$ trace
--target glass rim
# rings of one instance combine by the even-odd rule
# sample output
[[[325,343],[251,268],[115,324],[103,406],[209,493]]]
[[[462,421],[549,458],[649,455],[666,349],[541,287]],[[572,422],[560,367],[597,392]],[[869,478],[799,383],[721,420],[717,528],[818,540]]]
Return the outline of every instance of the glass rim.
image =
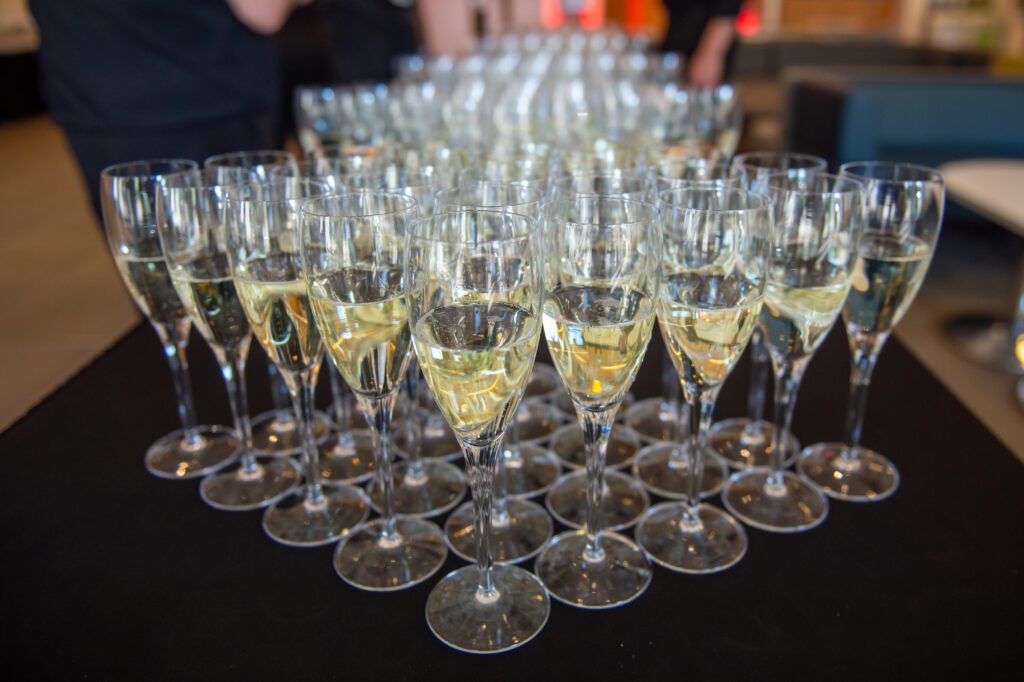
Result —
[[[756,159],[766,159],[770,158],[777,159],[787,158],[796,160],[814,162],[806,166],[788,169],[769,166],[753,165],[754,168],[783,172],[787,170],[816,169],[827,171],[828,163],[824,158],[811,154],[803,153],[787,152],[755,151],[735,155],[730,162],[730,167],[737,167],[742,168],[746,166],[746,161]]]
[[[445,207],[472,209],[510,208],[544,203],[545,193],[537,184],[526,181],[494,182],[484,179],[479,179],[457,184],[456,186],[438,190],[434,195],[435,201]],[[441,203],[443,199],[462,192],[473,184],[483,184],[498,188],[509,188],[524,189],[534,196],[534,198],[518,200],[514,203],[505,203],[491,206],[468,203]]]
[[[405,193],[391,190],[381,190],[369,188],[350,188],[343,191],[330,191],[325,194],[305,198],[300,206],[300,213],[304,216],[325,219],[350,219],[375,218],[400,214],[417,209],[418,203],[415,198]],[[403,207],[385,211],[361,213],[345,213],[329,212],[326,207],[319,211],[312,209],[318,202],[322,205],[329,201],[341,199],[353,194],[361,193],[372,193],[376,196],[385,197],[399,200],[407,204]]]
[[[324,190],[322,193],[303,197],[288,197],[277,199],[256,198],[240,196],[236,193],[230,193],[228,200],[240,204],[244,203],[256,205],[272,205],[289,204],[297,201],[304,202],[310,199],[321,197],[332,192],[330,185],[326,181],[310,178],[287,176],[285,177],[277,177],[264,182],[252,182],[240,185],[232,185],[228,187],[239,188],[262,187],[283,184],[290,182],[297,182]]]
[[[252,184],[265,184],[279,178],[275,178],[261,183],[258,176],[254,171],[240,167],[200,167],[196,169],[184,170],[166,174],[162,174],[161,191],[167,192],[173,190],[179,191],[187,189],[206,190],[220,187],[228,189],[242,187]],[[249,180],[236,182],[215,182],[206,176],[212,171],[219,171],[228,168],[247,173]],[[198,180],[191,185],[168,186],[168,181],[175,181],[198,172]]]
[[[840,164],[839,175],[845,175],[863,183],[874,182],[893,184],[926,183],[931,184],[944,184],[944,175],[940,169],[916,163],[896,161],[856,161]],[[861,168],[865,170],[872,168],[887,169],[893,171],[893,177],[879,177],[856,172],[855,168]],[[924,177],[899,179],[896,175],[899,170],[904,170],[919,173]]]
[[[643,218],[619,222],[590,222],[575,220],[563,220],[564,224],[609,228],[618,228],[644,224],[659,217],[662,213],[658,204],[638,199],[627,197],[620,194],[610,195],[576,194],[574,199],[580,198],[615,201],[635,205],[647,210],[650,215],[645,219]],[[549,202],[549,206],[560,204],[558,199]]]
[[[435,244],[446,244],[458,246],[480,246],[513,242],[524,241],[534,238],[537,232],[541,231],[541,220],[534,219],[529,216],[495,207],[473,207],[471,208],[461,208],[436,212],[432,215],[414,219],[407,229],[407,238],[412,241]],[[471,213],[480,213],[504,216],[518,220],[528,226],[527,230],[517,235],[498,239],[480,240],[462,240],[440,239],[423,235],[419,228],[424,225],[432,224],[439,219]]]
[[[802,194],[808,196],[842,195],[858,193],[864,194],[865,185],[861,180],[851,175],[843,175],[823,172],[813,174],[813,178],[824,178],[830,181],[830,189],[813,189],[794,187],[789,187],[781,183],[773,182],[772,178],[790,180],[789,171],[783,170],[770,173],[763,181],[767,188]],[[839,180],[849,183],[849,187],[837,188],[833,185]]]
[[[165,177],[173,174],[193,172],[201,169],[199,163],[191,159],[167,157],[144,159],[122,162],[106,166],[101,171],[100,176],[106,178],[144,178]],[[169,166],[181,166],[180,168],[168,173],[155,172],[151,171],[145,173],[137,172],[120,172],[132,168],[149,167],[163,163]]]
[[[664,205],[666,210],[707,214],[739,214],[760,212],[764,211],[772,212],[774,205],[771,197],[764,193],[737,187],[723,187],[719,188],[707,187],[690,188],[683,187],[665,190],[659,193],[659,204]],[[763,205],[741,208],[702,208],[686,206],[674,206],[663,201],[661,197],[667,194],[683,193],[681,192],[691,193],[695,192],[703,194],[717,193],[722,192],[732,194],[738,194],[757,199]]]
[[[272,149],[258,149],[256,150],[242,150],[218,154],[207,157],[202,164],[204,168],[208,166],[219,167],[223,167],[227,164],[220,163],[221,160],[232,158],[241,158],[248,155],[257,157],[264,156],[268,157],[275,156],[286,159],[291,162],[297,161],[293,154],[284,150]],[[227,167],[232,167],[228,164]]]

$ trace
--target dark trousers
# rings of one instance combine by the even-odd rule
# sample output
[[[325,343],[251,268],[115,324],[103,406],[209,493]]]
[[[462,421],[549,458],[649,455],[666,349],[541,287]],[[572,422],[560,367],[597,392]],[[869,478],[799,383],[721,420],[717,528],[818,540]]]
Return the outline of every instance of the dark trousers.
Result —
[[[85,179],[96,215],[101,216],[99,196],[101,171],[107,166],[123,162],[159,158],[182,158],[194,160],[201,164],[208,156],[234,151],[279,148],[281,142],[274,115],[269,114],[249,114],[236,117],[174,129],[104,131],[65,129],[67,138]]]

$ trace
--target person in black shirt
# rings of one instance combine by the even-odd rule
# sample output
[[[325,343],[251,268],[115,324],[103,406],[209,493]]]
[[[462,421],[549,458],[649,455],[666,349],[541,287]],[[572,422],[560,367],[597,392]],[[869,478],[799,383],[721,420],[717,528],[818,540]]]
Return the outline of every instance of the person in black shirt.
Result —
[[[662,47],[664,51],[681,52],[686,58],[686,76],[689,83],[697,87],[708,88],[716,86],[723,82],[727,74],[735,36],[735,21],[742,4],[742,0],[663,0],[669,15],[669,25]]]
[[[176,157],[202,160],[211,155],[232,150],[275,147],[279,144],[276,115],[279,94],[277,58],[270,35],[279,29],[293,8],[310,0],[30,0],[30,8],[38,26],[44,90],[55,121],[63,128],[89,188],[94,207],[99,214],[99,177],[101,169],[111,164],[143,158]]]

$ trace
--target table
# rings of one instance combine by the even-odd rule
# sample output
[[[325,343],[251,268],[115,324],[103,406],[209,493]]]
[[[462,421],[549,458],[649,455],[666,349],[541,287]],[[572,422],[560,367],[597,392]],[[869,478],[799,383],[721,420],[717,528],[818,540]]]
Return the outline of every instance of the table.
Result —
[[[650,590],[633,604],[608,612],[585,612],[554,603],[548,627],[533,642],[511,653],[480,658],[447,649],[429,633],[422,610],[433,581],[397,594],[368,594],[346,587],[333,572],[330,549],[301,550],[275,545],[261,533],[258,513],[219,513],[200,502],[196,482],[161,481],[146,474],[141,457],[152,440],[176,426],[170,379],[153,332],[141,325],[0,437],[4,487],[0,534],[4,540],[2,594],[3,662],[16,678],[181,679],[502,679],[527,675],[543,680],[996,678],[1024,663],[1019,641],[1024,551],[1024,468],[894,339],[881,354],[863,439],[898,462],[903,486],[890,501],[866,505],[835,503],[823,527],[789,537],[751,530],[748,556],[734,568],[714,576],[684,576],[657,569]],[[797,408],[795,432],[807,443],[841,434],[849,364],[843,332],[837,328],[812,363]],[[199,413],[206,420],[227,418],[227,405],[210,353],[196,340],[191,356]],[[743,411],[748,369],[741,365],[722,393],[720,416]],[[652,395],[659,385],[660,340],[654,339],[635,387],[638,396]],[[256,411],[269,400],[262,353],[254,352],[249,372]],[[443,572],[461,565],[451,557]]]
[[[948,193],[952,199],[1009,231],[1024,238],[1024,160],[998,159],[973,159],[948,163],[942,166]],[[977,362],[1019,374],[1024,374],[1024,260],[1019,268],[1018,302],[1011,322],[980,316],[969,316],[952,320],[947,329],[953,341],[964,355]]]

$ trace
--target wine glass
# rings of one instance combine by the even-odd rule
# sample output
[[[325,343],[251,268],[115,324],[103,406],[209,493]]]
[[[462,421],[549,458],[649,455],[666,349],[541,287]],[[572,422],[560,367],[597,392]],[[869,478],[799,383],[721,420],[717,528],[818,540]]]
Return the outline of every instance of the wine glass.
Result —
[[[519,647],[534,637],[547,621],[550,605],[546,589],[536,577],[519,567],[493,564],[490,542],[493,482],[505,430],[517,407],[529,377],[540,338],[543,289],[540,234],[535,220],[502,211],[472,209],[438,213],[413,225],[405,267],[409,285],[410,318],[416,352],[427,384],[442,414],[457,435],[466,460],[475,509],[478,563],[451,572],[434,587],[427,601],[426,618],[433,633],[445,643],[464,652],[491,653]]]
[[[755,328],[751,343],[751,365],[746,417],[724,419],[712,425],[709,440],[711,448],[732,468],[740,469],[755,466],[767,466],[771,461],[771,448],[774,441],[774,425],[764,419],[765,406],[771,369],[768,351],[759,328]],[[733,160],[731,166],[733,177],[739,179],[745,188],[763,192],[763,185],[767,178],[780,172],[786,172],[793,177],[826,172],[827,162],[820,157],[802,154],[766,152],[752,152],[738,155]],[[799,452],[801,446],[793,434],[787,432],[783,435],[785,449],[791,459]],[[790,458],[784,462],[784,467],[792,462]]]
[[[548,211],[545,235],[547,294],[544,306],[544,330],[551,356],[576,409],[586,444],[586,527],[555,536],[536,559],[536,572],[554,598],[582,608],[610,608],[633,600],[645,590],[651,579],[651,567],[639,546],[618,533],[602,531],[599,514],[604,499],[615,495],[605,484],[606,452],[614,418],[639,369],[653,328],[661,271],[661,230],[659,210],[652,205],[616,196],[577,195],[555,201]],[[549,492],[549,500],[560,491],[561,483]]]
[[[342,579],[361,590],[384,591],[403,589],[427,579],[438,570],[448,554],[441,531],[432,521],[396,514],[390,441],[393,412],[409,362],[411,347],[408,306],[406,301],[407,281],[403,271],[406,235],[410,222],[418,216],[416,200],[403,194],[374,190],[356,190],[311,200],[303,205],[302,247],[304,259],[303,275],[310,297],[314,318],[332,361],[353,393],[375,436],[375,469],[381,517],[359,527],[338,546],[334,559],[335,570]]]
[[[804,178],[783,174],[771,176],[765,185],[774,203],[773,248],[759,325],[770,354],[775,377],[775,423],[776,429],[771,449],[772,467],[752,467],[734,474],[721,494],[726,508],[747,525],[775,532],[795,532],[814,528],[824,520],[828,511],[827,498],[816,488],[783,467],[790,454],[780,435],[790,430],[798,387],[810,360],[834,324],[849,292],[863,220],[863,195],[861,183],[849,178],[825,174]]]
[[[279,373],[275,364],[271,361],[268,366],[273,404],[273,410],[258,415],[252,419],[253,446],[257,451],[271,455],[288,456],[299,454],[302,450],[301,433],[293,417],[292,402],[289,390]],[[278,150],[250,150],[226,153],[209,157],[204,162],[204,168],[213,168],[216,175],[222,175],[229,183],[240,168],[255,174],[259,182],[270,181],[286,170],[297,174],[298,167],[294,156],[289,152]],[[322,413],[317,412],[314,426],[318,440],[328,433],[327,420]]]
[[[369,512],[368,500],[362,490],[346,484],[321,481],[317,442],[315,437],[313,404],[315,383],[323,354],[323,345],[311,311],[308,293],[302,277],[303,258],[300,249],[300,204],[311,197],[327,193],[328,185],[311,180],[286,178],[252,186],[228,194],[228,251],[234,282],[247,317],[259,343],[278,369],[290,392],[303,447],[302,460],[305,478],[304,489],[286,497],[266,509],[263,518],[263,529],[273,540],[287,545],[305,547],[324,545],[340,540],[365,520]]]
[[[543,507],[526,499],[512,496],[533,492],[522,487],[527,484],[543,487],[551,484],[561,471],[557,461],[548,451],[520,448],[519,423],[521,414],[509,422],[499,457],[489,542],[494,560],[498,563],[518,563],[536,555],[552,535],[553,527],[551,519]],[[439,191],[435,198],[436,211],[447,212],[462,210],[491,210],[504,211],[528,217],[536,223],[540,217],[543,193],[537,186],[521,183],[504,184],[486,181],[478,181]],[[474,503],[462,504],[445,523],[445,536],[451,550],[461,558],[471,562],[476,545]],[[513,481],[510,472],[515,474],[516,489],[510,491],[509,486]],[[480,268],[489,264],[485,261],[478,261]],[[473,276],[484,277],[487,273],[481,272]]]
[[[652,560],[669,569],[689,573],[712,573],[736,564],[746,554],[747,536],[740,523],[720,509],[700,502],[700,490],[707,451],[707,436],[719,391],[742,354],[752,334],[761,309],[772,233],[771,203],[767,196],[746,191],[723,189],[681,189],[661,194],[663,221],[663,284],[658,304],[659,325],[680,380],[690,419],[688,437],[679,450],[671,447],[638,458],[633,466],[649,489],[670,498],[685,494],[683,501],[661,503],[648,510],[635,528],[636,540]]]
[[[849,501],[878,501],[891,495],[899,485],[899,474],[892,462],[880,454],[859,445],[871,376],[879,354],[893,329],[910,307],[924,279],[939,236],[944,206],[944,181],[941,172],[932,168],[903,163],[881,162],[844,163],[839,174],[863,182],[865,197],[865,223],[851,289],[842,312],[852,355],[850,395],[843,443],[817,443],[804,449],[797,467],[800,474],[831,497]]]
[[[161,189],[157,212],[162,250],[172,281],[196,328],[207,341],[218,362],[227,388],[235,429],[242,437],[240,463],[234,471],[207,475],[199,486],[203,501],[218,509],[240,511],[265,507],[283,497],[299,485],[301,473],[297,464],[288,457],[259,462],[253,449],[246,385],[245,370],[251,339],[250,327],[232,279],[226,249],[226,205],[228,193],[256,179],[247,169],[234,169],[234,173],[208,169],[204,172],[189,171],[165,176],[160,181]]]
[[[186,355],[191,324],[186,308],[176,291],[161,251],[156,212],[160,179],[167,175],[185,172],[198,173],[196,162],[180,159],[155,159],[122,163],[105,168],[101,173],[101,205],[107,237],[118,270],[131,296],[158,335],[169,363],[177,396],[177,406],[182,428],[164,436],[150,446],[145,455],[146,469],[160,478],[183,479],[205,476],[228,465],[238,456],[242,442],[239,434],[224,426],[197,426]]]

